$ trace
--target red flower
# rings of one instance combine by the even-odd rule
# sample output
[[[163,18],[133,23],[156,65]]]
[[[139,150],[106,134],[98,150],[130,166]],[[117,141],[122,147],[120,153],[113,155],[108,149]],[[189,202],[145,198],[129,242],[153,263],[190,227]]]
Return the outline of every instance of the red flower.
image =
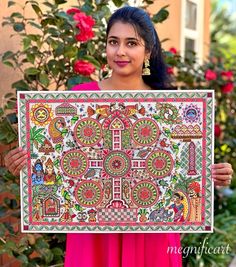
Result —
[[[92,31],[92,27],[93,27],[95,23],[94,19],[90,16],[87,16],[85,13],[81,12],[77,12],[79,13],[74,13],[76,14],[72,17],[78,22],[76,25],[76,26],[79,30],[79,34],[78,34],[75,36],[76,40],[81,42],[85,42],[93,38],[94,36],[94,32]]]
[[[215,137],[220,137],[222,131],[220,125],[219,124],[215,124],[214,133],[215,133]]]
[[[93,38],[94,36],[94,32],[91,30],[83,30],[81,29],[79,34],[77,34],[75,35],[75,39],[80,42],[85,42]]]
[[[232,83],[228,83],[221,87],[222,94],[223,93],[227,93],[225,94],[230,93],[232,92],[234,88],[234,84],[231,82]]]
[[[169,52],[171,52],[173,54],[177,54],[177,49],[173,47],[172,46],[169,50]]]
[[[74,66],[74,70],[75,72],[85,76],[88,76],[92,74],[95,70],[95,68],[92,63],[85,61],[81,60],[77,60],[76,62],[75,60]]]
[[[77,8],[72,8],[67,10],[67,14],[69,15],[77,13],[78,13],[82,12]]]
[[[224,80],[233,80],[233,72],[231,71],[223,71],[222,70],[221,75]]]
[[[216,80],[217,78],[217,76],[216,72],[213,71],[209,69],[207,71],[206,69],[205,76],[206,80],[210,81],[211,80]]]
[[[171,75],[174,74],[174,68],[172,67],[167,67],[167,73]]]
[[[94,19],[90,16],[89,16],[82,12],[78,12],[80,13],[75,13],[74,17],[73,15],[74,20],[78,21],[78,24],[75,26],[79,28],[81,27],[85,28],[85,29],[93,27],[95,23]]]

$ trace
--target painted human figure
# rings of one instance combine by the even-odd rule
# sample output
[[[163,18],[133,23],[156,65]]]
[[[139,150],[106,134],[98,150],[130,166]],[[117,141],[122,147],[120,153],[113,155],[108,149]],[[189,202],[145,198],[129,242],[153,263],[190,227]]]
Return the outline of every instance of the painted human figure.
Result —
[[[64,212],[61,217],[61,219],[60,217],[61,222],[72,222],[73,218],[76,216],[71,210],[73,206],[71,202],[69,200],[65,200],[64,208]]]
[[[202,198],[200,197],[200,193],[201,189],[200,188],[200,184],[197,182],[193,182],[189,184],[188,188],[188,192],[190,200],[190,214],[188,220],[191,222],[200,222],[201,220],[201,211],[202,203],[201,205]]]
[[[174,197],[173,195],[172,201],[175,202],[169,206],[168,209],[173,209],[174,213],[174,222],[183,222],[184,220],[184,206],[182,202],[183,198],[183,196],[182,196],[178,193],[174,193]]]
[[[39,185],[44,183],[44,173],[42,161],[39,159],[37,159],[33,167],[32,168],[32,184],[35,185]]]
[[[53,162],[50,157],[46,162],[45,165],[46,168],[45,169],[44,183],[47,185],[51,185],[55,184],[56,179],[56,175],[54,169]]]

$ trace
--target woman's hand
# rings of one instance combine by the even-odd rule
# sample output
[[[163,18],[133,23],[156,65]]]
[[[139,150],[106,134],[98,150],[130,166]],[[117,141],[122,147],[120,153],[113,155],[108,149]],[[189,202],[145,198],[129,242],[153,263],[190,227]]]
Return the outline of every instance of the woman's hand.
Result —
[[[14,175],[17,176],[19,176],[21,169],[26,165],[27,161],[27,152],[21,148],[20,149],[19,147],[12,150],[6,154],[5,159],[4,158],[6,168]]]
[[[213,179],[216,186],[229,186],[231,183],[233,171],[231,164],[227,163],[219,163],[217,164],[213,164],[212,167],[212,179]]]

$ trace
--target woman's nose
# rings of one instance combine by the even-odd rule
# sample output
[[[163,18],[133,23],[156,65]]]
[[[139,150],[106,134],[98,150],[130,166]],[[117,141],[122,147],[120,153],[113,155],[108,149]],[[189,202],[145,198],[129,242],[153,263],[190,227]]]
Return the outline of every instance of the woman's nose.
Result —
[[[120,44],[117,49],[117,54],[118,56],[122,56],[125,55],[125,46],[121,44]]]

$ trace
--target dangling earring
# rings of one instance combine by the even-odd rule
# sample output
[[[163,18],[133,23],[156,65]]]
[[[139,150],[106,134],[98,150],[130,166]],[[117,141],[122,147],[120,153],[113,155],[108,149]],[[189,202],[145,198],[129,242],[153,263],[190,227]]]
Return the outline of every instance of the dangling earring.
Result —
[[[143,75],[147,76],[151,74],[150,71],[149,67],[150,67],[149,59],[145,59],[144,64],[144,66],[142,74]]]

